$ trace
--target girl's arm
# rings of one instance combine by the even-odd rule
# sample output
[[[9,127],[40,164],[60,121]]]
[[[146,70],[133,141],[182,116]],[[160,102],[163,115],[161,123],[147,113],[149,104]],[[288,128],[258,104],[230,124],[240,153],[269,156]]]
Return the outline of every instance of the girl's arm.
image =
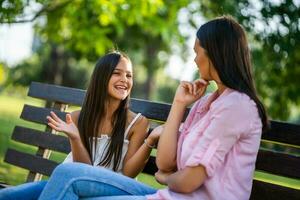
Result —
[[[74,139],[72,139],[69,137],[73,159],[74,162],[80,162],[88,164],[92,164],[89,154],[87,150],[82,142],[82,141],[79,135],[79,138],[77,137]],[[72,119],[76,127],[78,126],[78,120],[80,112],[81,111],[75,111],[71,113],[71,115]],[[78,133],[79,134],[79,130]]]
[[[147,139],[146,139],[148,131],[149,127],[149,123],[147,119],[143,117],[135,124],[133,132],[131,136],[129,145],[127,153],[124,159],[123,166],[123,174],[130,177],[134,177],[138,175],[142,170],[147,162],[152,149],[148,145],[152,146],[156,144],[161,130],[160,128],[155,129],[148,137]],[[144,143],[145,138],[147,143]]]
[[[81,140],[79,132],[77,127],[77,123],[80,111],[75,111],[70,114],[66,114],[66,122],[62,120],[53,112],[50,112],[51,116],[47,116],[48,121],[49,121],[48,125],[57,131],[64,132],[68,137],[70,142],[73,159],[73,161],[78,162],[86,163],[91,165],[91,161],[88,152],[84,146]]]

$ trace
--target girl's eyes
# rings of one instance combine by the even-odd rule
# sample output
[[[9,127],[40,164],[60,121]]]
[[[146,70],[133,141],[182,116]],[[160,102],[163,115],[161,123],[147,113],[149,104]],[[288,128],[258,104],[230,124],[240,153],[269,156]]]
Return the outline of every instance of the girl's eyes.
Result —
[[[117,71],[112,73],[114,74],[112,75],[122,75],[122,73]],[[132,74],[126,74],[126,77],[131,78],[132,76]]]

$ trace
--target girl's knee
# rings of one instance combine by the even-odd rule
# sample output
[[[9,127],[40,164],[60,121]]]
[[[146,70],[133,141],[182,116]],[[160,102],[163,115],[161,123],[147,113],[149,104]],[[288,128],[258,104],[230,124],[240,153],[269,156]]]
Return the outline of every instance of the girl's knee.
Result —
[[[68,177],[72,177],[80,175],[86,174],[87,170],[88,172],[92,166],[87,164],[75,162],[71,163],[63,163],[57,166],[53,172],[52,176],[59,176]]]
[[[59,164],[54,170],[52,174],[52,176],[65,176],[69,174],[74,174],[74,170],[78,171],[77,170],[78,166],[79,163],[61,163],[63,164]]]

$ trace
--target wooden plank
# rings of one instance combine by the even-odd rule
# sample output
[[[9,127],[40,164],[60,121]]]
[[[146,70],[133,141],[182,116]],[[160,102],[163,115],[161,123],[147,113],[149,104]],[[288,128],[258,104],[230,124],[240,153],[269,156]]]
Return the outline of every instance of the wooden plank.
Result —
[[[256,170],[259,170],[267,172],[278,175],[294,178],[300,178],[300,167],[299,169],[300,163],[300,158],[296,156],[294,156],[287,154],[278,153],[267,151],[261,150],[258,155],[258,156],[256,164]],[[156,165],[155,162],[155,157],[151,156],[143,171],[143,173],[152,174],[152,175],[158,170]]]
[[[299,200],[300,198],[300,190],[297,190],[295,189],[282,186],[264,182],[256,180],[254,180],[251,195],[250,200],[295,200]]]
[[[36,82],[32,82],[29,89],[28,96],[46,100],[48,101],[59,102],[67,104],[71,104],[81,106],[83,102],[85,95],[86,91],[84,90],[73,88],[55,85],[43,83]]]
[[[280,142],[289,144],[296,145],[300,146],[300,125],[283,122],[275,121],[271,121],[270,126],[270,130],[266,132],[266,133],[262,135],[262,139],[263,139]]]
[[[6,153],[4,161],[6,162],[34,172],[49,176],[50,176],[55,167],[59,164],[51,160],[48,160],[38,156],[25,153],[12,149],[8,149]]]
[[[41,157],[45,159],[49,159],[51,154],[51,150],[47,149],[44,148],[39,146],[37,151],[35,155]],[[43,174],[39,173],[36,173],[32,171],[30,171],[27,177],[27,182],[35,181],[39,181],[43,179],[42,178]],[[57,103],[59,102],[54,102],[54,103],[51,108],[51,109],[58,110],[62,112],[65,111],[68,105],[67,104]],[[45,131],[48,132],[50,132],[54,134],[57,134],[57,132],[50,127],[48,126],[47,125]]]
[[[150,157],[147,163],[142,172],[147,174],[154,175],[158,170],[158,169],[155,163],[155,158],[154,156],[150,156]]]
[[[46,116],[49,115],[50,115],[50,111],[54,111],[60,118],[64,120],[65,118],[66,113],[55,109],[45,108],[43,108],[25,104],[22,111],[20,118],[21,118],[25,120],[42,124],[47,124],[48,120],[47,122]]]
[[[18,126],[17,125],[13,131],[12,138],[12,139],[23,143],[32,145],[64,153],[69,153],[71,150],[70,146],[69,141],[66,137],[59,135],[55,135],[51,133],[47,132],[40,131],[28,128]]]
[[[171,104],[161,103],[148,101],[146,100],[136,99],[132,98],[130,102],[130,109],[134,112],[138,113],[139,112],[143,114],[146,118],[162,121],[166,121],[171,107]],[[185,119],[189,111],[189,109],[186,109],[186,111],[183,120]]]
[[[300,158],[299,156],[276,152],[263,150],[260,150],[258,154],[258,155],[256,163],[256,169],[272,173],[273,174],[290,177],[293,178],[300,178]]]
[[[11,185],[9,185],[3,182],[0,182],[0,190],[6,188],[11,187]]]

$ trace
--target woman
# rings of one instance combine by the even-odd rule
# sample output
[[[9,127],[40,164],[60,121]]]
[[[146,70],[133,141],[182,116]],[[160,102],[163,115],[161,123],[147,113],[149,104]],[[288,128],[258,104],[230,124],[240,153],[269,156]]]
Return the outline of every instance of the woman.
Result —
[[[166,189],[156,190],[121,175],[101,169],[95,169],[83,164],[68,164],[57,167],[41,195],[40,200],[57,199],[76,199],[80,198],[97,199],[183,199],[187,200],[196,199],[223,199],[240,200],[249,199],[256,158],[260,142],[261,132],[267,128],[267,119],[265,110],[256,93],[251,72],[250,54],[245,33],[242,27],[230,17],[221,17],[210,21],[200,27],[198,31],[194,47],[196,55],[195,59],[201,78],[193,82],[181,82],[176,92],[170,113],[163,130],[159,141],[156,162],[159,170],[155,175],[158,182],[167,185]],[[216,81],[218,88],[216,92],[203,96],[207,86],[211,80]],[[186,107],[193,103],[194,104],[184,124],[180,126]],[[58,177],[71,170],[70,176],[62,180]]]
[[[80,162],[95,166],[101,166],[129,177],[135,177],[143,168],[149,157],[153,145],[157,142],[160,132],[154,131],[147,137],[149,125],[148,120],[140,113],[136,114],[128,109],[129,97],[133,83],[133,78],[132,65],[130,60],[125,54],[118,52],[112,52],[102,57],[97,63],[91,78],[81,110],[76,111],[66,115],[66,122],[62,120],[53,112],[47,117],[49,126],[58,131],[63,132],[68,136],[70,143],[72,152],[69,154],[64,162]],[[41,181],[39,182],[29,183],[6,189],[0,191],[0,199],[37,199],[44,187],[47,181]]]

